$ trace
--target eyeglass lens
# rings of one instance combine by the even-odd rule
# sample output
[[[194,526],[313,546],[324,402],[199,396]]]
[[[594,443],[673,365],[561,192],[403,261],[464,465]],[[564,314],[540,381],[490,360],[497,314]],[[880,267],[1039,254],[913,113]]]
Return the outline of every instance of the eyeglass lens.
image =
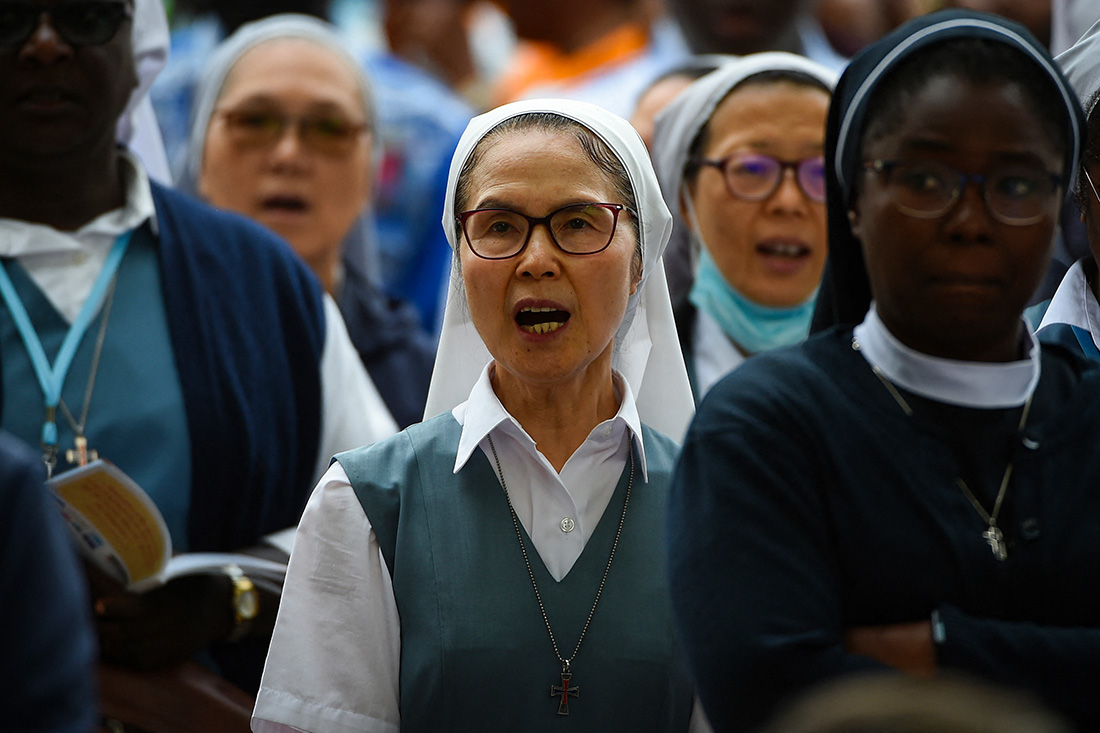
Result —
[[[83,0],[83,1],[44,6],[18,2],[0,2],[0,47],[16,47],[26,43],[38,27],[43,14],[48,15],[52,26],[65,42],[73,46],[98,45],[106,43],[113,39],[124,20],[130,17],[130,12],[124,3],[99,0]]]
[[[342,154],[349,151],[359,133],[365,128],[364,124],[351,121],[335,114],[310,115],[294,118],[272,110],[246,110],[242,111],[221,111],[232,138],[239,144],[251,147],[271,147],[280,141],[289,126],[294,125],[304,145],[320,152],[332,154]]]
[[[1022,225],[1037,222],[1046,214],[1057,185],[1053,175],[1042,169],[1027,166],[1007,167],[995,170],[986,175],[965,174],[950,166],[932,161],[875,161],[888,176],[887,180],[897,207],[903,212],[917,217],[932,218],[945,214],[959,198],[965,185],[972,179],[980,185],[989,212],[997,220],[1007,224]]]
[[[794,162],[781,161],[773,157],[759,154],[742,154],[726,159],[724,168],[727,184],[732,195],[745,200],[758,201],[767,198],[779,188],[786,168],[794,168],[799,187],[808,198],[817,202],[823,202],[825,198],[825,171],[823,158],[819,156]]]
[[[563,251],[573,254],[591,254],[601,251],[609,245],[614,235],[618,216],[621,206],[606,204],[579,204],[562,208],[541,219],[536,219],[508,209],[485,209],[465,212],[459,216],[467,240],[474,253],[484,258],[495,259],[507,258],[518,254],[528,242],[533,226],[541,223],[546,224],[554,241]]]

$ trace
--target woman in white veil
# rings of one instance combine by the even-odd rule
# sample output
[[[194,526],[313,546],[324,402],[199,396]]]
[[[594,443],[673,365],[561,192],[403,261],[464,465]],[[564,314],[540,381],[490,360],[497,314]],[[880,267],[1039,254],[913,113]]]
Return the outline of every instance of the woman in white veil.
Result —
[[[427,412],[436,416],[374,445],[339,455],[306,506],[254,715],[253,730],[437,730],[444,726],[481,730],[542,730],[568,714],[584,729],[695,730],[703,728],[671,629],[661,544],[667,483],[678,448],[663,432],[681,436],[693,409],[659,258],[671,224],[643,143],[626,121],[600,108],[580,102],[536,100],[501,107],[472,120],[453,159],[443,221],[457,258]]]

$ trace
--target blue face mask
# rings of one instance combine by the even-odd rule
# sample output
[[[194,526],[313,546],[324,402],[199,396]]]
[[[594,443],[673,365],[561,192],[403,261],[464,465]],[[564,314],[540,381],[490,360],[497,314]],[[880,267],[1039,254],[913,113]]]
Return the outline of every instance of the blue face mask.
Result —
[[[759,305],[746,298],[730,286],[705,248],[700,246],[699,262],[689,298],[692,304],[712,317],[736,345],[750,354],[799,343],[806,338],[813,313],[817,290],[801,304],[787,308],[778,308]]]

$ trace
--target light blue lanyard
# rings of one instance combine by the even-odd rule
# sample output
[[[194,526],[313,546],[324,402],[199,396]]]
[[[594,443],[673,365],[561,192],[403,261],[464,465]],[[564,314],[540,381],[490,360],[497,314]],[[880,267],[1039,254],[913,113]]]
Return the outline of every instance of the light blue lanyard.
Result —
[[[80,342],[98,309],[110,284],[113,280],[133,234],[132,230],[119,235],[109,253],[101,271],[77,317],[71,326],[62,343],[52,367],[49,363],[37,333],[21,300],[5,268],[0,265],[0,291],[27,350],[44,396],[45,415],[41,439],[44,458],[49,469],[57,452],[58,436],[56,413],[65,379]]]

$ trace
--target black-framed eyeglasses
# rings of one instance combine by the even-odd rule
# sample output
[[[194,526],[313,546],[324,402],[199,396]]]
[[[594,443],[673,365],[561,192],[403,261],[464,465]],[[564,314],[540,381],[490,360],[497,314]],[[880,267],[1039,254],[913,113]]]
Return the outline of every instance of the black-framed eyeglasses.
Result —
[[[233,110],[221,109],[215,111],[224,121],[231,141],[244,147],[264,148],[273,147],[283,138],[287,129],[293,127],[305,147],[327,155],[344,155],[351,151],[361,133],[368,128],[367,123],[350,120],[339,114],[315,114],[300,116],[291,116],[276,110],[254,109]]]
[[[48,16],[52,27],[65,42],[71,46],[102,45],[113,39],[124,22],[132,18],[132,10],[126,3],[109,0],[79,0],[46,6],[23,2],[0,2],[0,48],[22,47],[39,27],[43,16]]]
[[[1050,213],[1050,204],[1061,186],[1061,176],[1037,166],[1020,165],[1000,167],[984,174],[965,173],[949,165],[935,161],[877,159],[864,162],[864,167],[869,171],[883,176],[894,205],[903,213],[918,218],[936,218],[944,215],[954,207],[966,186],[972,181],[979,186],[989,214],[997,221],[1009,225],[1022,226],[1037,223]]]
[[[781,160],[771,156],[761,154],[741,152],[718,159],[699,158],[694,161],[695,165],[715,167],[722,171],[727,189],[731,196],[746,201],[761,201],[770,197],[779,187],[787,170],[793,170],[800,189],[806,197],[815,202],[825,202],[825,164],[823,156],[816,156],[794,161]]]
[[[621,204],[592,202],[567,205],[543,217],[532,217],[507,208],[487,208],[465,211],[456,215],[456,219],[472,252],[483,259],[508,259],[521,253],[528,245],[533,229],[540,224],[545,225],[555,246],[568,254],[581,255],[596,254],[606,249],[613,239],[620,213],[625,211],[633,215],[634,211]]]

